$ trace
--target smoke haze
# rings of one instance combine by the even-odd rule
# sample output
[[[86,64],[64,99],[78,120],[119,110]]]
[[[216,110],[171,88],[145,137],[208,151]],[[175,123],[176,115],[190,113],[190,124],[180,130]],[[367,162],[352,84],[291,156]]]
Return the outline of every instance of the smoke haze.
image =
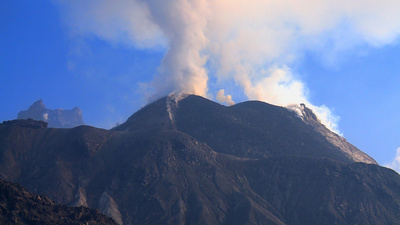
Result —
[[[209,78],[216,79],[220,90],[216,97],[217,101],[233,104],[234,93],[225,93],[223,83],[233,81],[250,100],[259,100],[282,106],[293,104],[304,103],[315,112],[322,122],[330,129],[338,132],[338,117],[334,116],[327,106],[315,106],[310,102],[306,85],[293,69],[293,65],[300,62],[304,53],[310,51],[324,58],[334,58],[336,54],[364,45],[378,47],[395,42],[400,32],[400,2],[396,0],[356,0],[352,1],[334,0],[306,0],[302,1],[288,0],[176,0],[169,1],[151,0],[117,0],[113,1],[99,0],[80,1],[76,0],[64,1],[56,1],[73,36],[87,37],[94,36],[111,43],[139,49],[154,49],[166,52],[158,71],[150,85],[156,96],[166,95],[175,90],[213,98],[209,92]]]
[[[398,148],[397,148],[395,157],[394,158],[392,161],[392,162],[385,164],[384,166],[391,168],[399,173],[400,173],[400,147]]]

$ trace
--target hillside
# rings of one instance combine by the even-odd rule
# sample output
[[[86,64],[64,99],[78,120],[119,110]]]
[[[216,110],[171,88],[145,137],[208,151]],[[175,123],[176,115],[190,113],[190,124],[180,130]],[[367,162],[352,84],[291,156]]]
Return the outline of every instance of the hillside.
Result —
[[[247,102],[227,107],[197,96],[171,96],[160,99],[136,112],[123,124],[111,130],[100,129],[88,126],[82,126],[71,129],[60,129],[48,128],[32,121],[9,121],[0,125],[0,176],[4,179],[20,183],[29,190],[48,197],[54,201],[72,206],[87,206],[98,209],[121,224],[311,224],[400,224],[400,176],[392,170],[381,167],[370,157],[349,143],[343,138],[331,132],[321,125],[309,109],[302,105],[302,116],[294,111],[260,102]]]

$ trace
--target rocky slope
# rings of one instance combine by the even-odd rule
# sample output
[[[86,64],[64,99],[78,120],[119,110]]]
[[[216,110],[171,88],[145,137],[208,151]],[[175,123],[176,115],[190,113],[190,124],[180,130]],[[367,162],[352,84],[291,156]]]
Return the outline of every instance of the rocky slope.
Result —
[[[30,191],[46,195],[56,202],[76,206],[83,205],[98,209],[123,224],[400,224],[400,177],[396,172],[376,165],[374,160],[338,136],[319,126],[311,111],[303,111],[311,118],[302,118],[291,110],[259,102],[248,102],[226,107],[197,96],[170,96],[159,100],[143,108],[129,118],[127,122],[111,130],[82,126],[71,129],[49,129],[39,122],[29,121],[11,121],[0,124],[0,177],[20,183]]]
[[[44,104],[42,100],[38,100],[31,105],[28,110],[19,112],[17,119],[30,119],[47,122],[49,127],[58,128],[72,128],[77,126],[84,125],[83,119],[82,117],[82,113],[79,107],[76,107],[70,110],[57,109],[53,110],[47,109]]]
[[[47,197],[33,194],[25,190],[24,188],[17,184],[4,181],[5,180],[0,180],[0,224],[7,225],[5,224],[27,225],[36,224],[45,225],[62,224],[69,225],[73,224],[80,225],[97,225],[95,224],[104,225],[118,224],[115,221],[103,215],[98,211],[84,207],[76,207],[76,208],[59,205],[54,203]]]
[[[175,129],[186,133],[206,143],[216,151],[242,157],[261,158],[285,155],[295,155],[322,158],[329,158],[345,162],[363,162],[376,164],[375,160],[370,157],[349,143],[345,139],[330,131],[320,123],[311,110],[302,105],[301,109],[302,117],[293,111],[283,107],[274,106],[263,102],[253,101],[246,102],[227,107],[198,96],[191,95],[184,97],[180,96],[181,100],[173,102],[174,96],[165,97],[145,107],[130,117],[127,122],[113,129],[123,131],[133,131],[145,128],[162,129]],[[171,109],[171,100],[174,104]]]

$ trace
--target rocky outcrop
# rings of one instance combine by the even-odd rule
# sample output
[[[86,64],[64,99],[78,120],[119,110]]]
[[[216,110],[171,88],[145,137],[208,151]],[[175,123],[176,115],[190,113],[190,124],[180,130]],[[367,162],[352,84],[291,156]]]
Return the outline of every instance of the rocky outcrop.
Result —
[[[104,214],[114,219],[117,223],[122,224],[123,224],[121,215],[116,202],[105,192],[103,192],[103,193],[100,197],[98,207],[99,205],[99,210]]]
[[[46,122],[33,120],[34,119],[25,119],[27,120],[21,119],[16,119],[18,120],[4,121],[3,120],[3,124],[8,125],[14,125],[22,127],[26,127],[36,129],[43,128],[47,128],[48,126],[48,124]]]
[[[297,112],[300,116],[304,123],[305,123],[311,127],[317,132],[322,135],[325,139],[333,145],[340,149],[347,157],[356,162],[363,162],[373,164],[378,164],[374,159],[363,152],[350,143],[343,137],[333,132],[323,125],[314,113],[304,104],[300,104],[299,106],[291,106],[297,108]]]
[[[98,211],[84,207],[68,207],[53,203],[50,199],[45,196],[40,196],[29,192],[19,185],[14,183],[7,182],[3,180],[0,180],[0,224],[6,224],[29,225],[33,224],[50,225],[54,224],[65,225],[75,224],[78,225],[108,225],[117,224],[115,221],[103,215]]]
[[[70,110],[57,109],[53,110],[47,109],[44,104],[42,100],[38,100],[30,106],[28,110],[19,112],[17,119],[30,119],[47,122],[49,127],[58,128],[70,128],[82,125],[84,124],[81,111],[79,107],[76,107]]]

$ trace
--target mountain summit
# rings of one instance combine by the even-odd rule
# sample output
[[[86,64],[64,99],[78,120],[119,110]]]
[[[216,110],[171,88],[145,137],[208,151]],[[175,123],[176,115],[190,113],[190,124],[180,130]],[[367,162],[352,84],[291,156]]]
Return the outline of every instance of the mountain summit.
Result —
[[[49,127],[58,128],[71,128],[82,125],[84,124],[81,111],[79,107],[76,107],[70,110],[57,109],[53,110],[47,109],[41,99],[31,105],[28,110],[19,112],[17,119],[30,119],[42,121],[47,122]]]
[[[299,105],[302,115],[286,108],[280,107],[257,101],[246,102],[227,107],[198,96],[180,94],[177,101],[175,95],[162,98],[143,108],[133,115],[124,123],[113,129],[121,131],[132,131],[146,129],[172,129],[186,133],[201,141],[206,143],[216,151],[241,157],[258,158],[265,158],[273,156],[283,156],[287,155],[323,158],[329,158],[344,162],[361,162],[377,164],[375,160],[346,141],[346,139],[332,132],[321,124],[313,112],[303,104]]]
[[[41,123],[30,121],[8,121],[0,124],[0,178],[19,183],[30,191],[47,196],[53,201],[73,206],[86,206],[99,209],[103,213],[111,217],[120,224],[267,224],[292,225],[325,224],[400,224],[400,176],[392,170],[380,166],[370,157],[319,123],[314,114],[304,105],[300,105],[301,115],[291,110],[256,101],[246,102],[227,107],[198,96],[173,94],[153,102],[132,115],[126,122],[108,131],[88,126],[81,126],[70,129],[50,129]]]

